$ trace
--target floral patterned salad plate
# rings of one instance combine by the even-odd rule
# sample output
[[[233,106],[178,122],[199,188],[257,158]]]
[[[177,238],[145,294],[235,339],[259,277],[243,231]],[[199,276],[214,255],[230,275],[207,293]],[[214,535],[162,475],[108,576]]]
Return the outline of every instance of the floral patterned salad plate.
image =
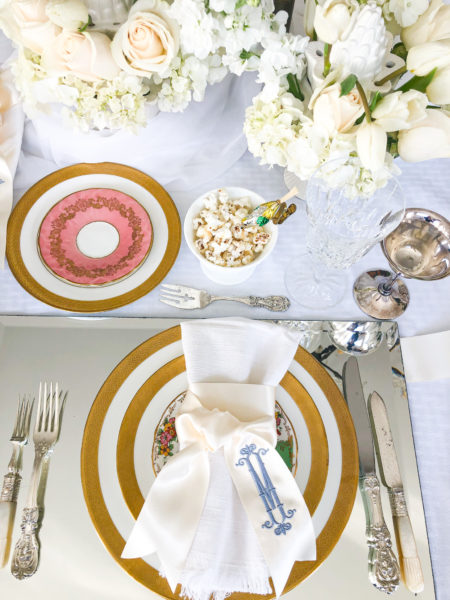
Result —
[[[178,212],[169,195],[156,181],[142,172],[130,167],[114,163],[91,163],[75,165],[58,170],[41,180],[28,190],[16,206],[9,220],[7,239],[7,257],[9,265],[18,282],[31,294],[43,302],[65,310],[80,312],[94,312],[114,309],[136,300],[150,291],[161,282],[172,266],[178,253],[181,240],[181,228]]]
[[[160,576],[155,555],[137,559],[121,559],[122,550],[155,476],[178,449],[175,420],[188,386],[180,327],[176,326],[152,337],[136,348],[117,365],[105,381],[94,402],[86,423],[81,454],[81,476],[86,503],[94,526],[107,549],[126,572],[152,591],[167,598],[179,598],[178,594],[173,594],[164,578]],[[276,391],[277,450],[293,473],[312,516],[317,538],[317,561],[295,562],[285,591],[292,589],[310,575],[327,557],[339,539],[353,508],[358,478],[357,448],[352,421],[342,395],[327,372],[307,351],[299,347],[294,359]],[[250,594],[239,594],[240,599],[250,600]]]

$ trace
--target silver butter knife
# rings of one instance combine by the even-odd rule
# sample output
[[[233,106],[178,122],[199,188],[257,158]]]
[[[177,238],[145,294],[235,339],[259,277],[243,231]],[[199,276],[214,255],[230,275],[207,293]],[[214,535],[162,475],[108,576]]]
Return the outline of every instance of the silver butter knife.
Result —
[[[414,593],[420,593],[424,587],[424,580],[414,535],[408,513],[401,476],[386,407],[382,399],[377,392],[373,392],[369,398],[368,405],[374,428],[380,468],[383,481],[388,489],[400,562],[402,578],[407,588]]]
[[[376,474],[374,446],[369,418],[363,391],[358,364],[356,357],[350,357],[344,366],[343,375],[344,393],[355,427],[359,453],[360,473],[360,488],[366,511],[367,524],[366,535],[369,551],[369,580],[379,590],[389,594],[395,591],[399,587],[400,573],[399,566],[392,549],[391,537],[383,516],[380,492],[380,484]]]

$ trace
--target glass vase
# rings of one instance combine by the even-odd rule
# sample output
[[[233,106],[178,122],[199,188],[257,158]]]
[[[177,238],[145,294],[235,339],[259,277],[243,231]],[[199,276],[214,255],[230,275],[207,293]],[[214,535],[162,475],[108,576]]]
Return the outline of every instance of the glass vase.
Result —
[[[306,190],[306,210],[308,222],[308,229],[306,239],[306,253],[293,262],[286,274],[286,286],[291,299],[308,308],[322,309],[337,304],[348,289],[348,284],[346,270],[360,259],[374,246],[398,226],[404,215],[404,197],[398,180],[387,172],[384,177],[378,172],[377,181],[385,181],[382,187],[371,186],[370,182],[360,186],[359,192],[357,182],[363,182],[366,175],[356,158],[350,166],[348,157],[327,162],[316,171],[309,181]],[[353,175],[353,179],[349,181],[349,174]]]

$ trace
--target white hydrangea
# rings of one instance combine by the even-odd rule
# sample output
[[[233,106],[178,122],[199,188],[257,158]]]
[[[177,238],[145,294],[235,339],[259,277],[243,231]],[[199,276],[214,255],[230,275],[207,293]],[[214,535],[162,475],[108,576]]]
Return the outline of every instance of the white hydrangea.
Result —
[[[29,116],[34,117],[38,111],[48,110],[49,103],[59,102],[67,107],[61,112],[70,123],[84,131],[94,128],[101,129],[108,128],[112,129],[125,128],[133,130],[145,124],[146,119],[145,110],[149,89],[143,82],[141,78],[122,72],[112,80],[105,80],[93,83],[84,81],[70,74],[63,77],[48,77],[40,64],[39,56],[28,51],[20,50],[13,68],[16,84],[22,96],[25,110]]]
[[[376,4],[381,6],[383,14],[388,30],[395,34],[399,34],[401,28],[410,26],[416,22],[419,17],[423,14],[428,7],[429,3],[428,0],[376,0]]]
[[[395,174],[399,171],[394,164],[391,156],[387,153],[384,173],[374,173],[361,167],[354,159],[357,154],[355,133],[338,133],[330,137],[326,129],[314,123],[308,115],[303,103],[288,92],[283,91],[269,102],[265,100],[262,93],[255,97],[252,106],[247,109],[244,130],[246,134],[250,152],[261,159],[261,164],[276,165],[286,168],[302,179],[307,181],[322,164],[337,158],[349,159],[347,166],[338,170],[330,169],[326,179],[331,188],[344,184],[348,196],[371,195],[374,190],[385,185],[389,174]]]

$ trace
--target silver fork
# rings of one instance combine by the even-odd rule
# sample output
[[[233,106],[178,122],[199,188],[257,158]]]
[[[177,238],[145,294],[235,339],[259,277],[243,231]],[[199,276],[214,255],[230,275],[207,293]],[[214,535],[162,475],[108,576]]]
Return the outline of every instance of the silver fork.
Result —
[[[21,482],[22,456],[23,445],[27,445],[30,422],[33,406],[33,402],[30,397],[23,396],[19,401],[14,429],[10,441],[13,446],[12,454],[8,467],[8,473],[4,476],[3,485],[0,496],[0,568],[2,568],[7,564],[11,545],[11,539],[17,504],[17,499]]]
[[[39,399],[33,438],[35,450],[35,455],[31,480],[26,506],[23,510],[21,525],[21,535],[15,547],[11,564],[11,571],[14,576],[19,579],[32,576],[38,568],[40,548],[36,533],[38,528],[40,507],[38,505],[38,493],[43,473],[43,468],[48,462],[58,438],[60,428],[61,406],[61,395],[58,387],[58,383],[49,385],[41,383],[39,387]]]
[[[212,302],[222,300],[241,302],[250,306],[265,308],[271,311],[279,312],[286,311],[290,305],[289,299],[283,296],[272,296],[262,297],[254,296],[240,297],[218,296],[211,295],[207,291],[180,285],[162,284],[161,288],[160,301],[168,305],[182,309],[192,309],[203,308],[207,306]]]

